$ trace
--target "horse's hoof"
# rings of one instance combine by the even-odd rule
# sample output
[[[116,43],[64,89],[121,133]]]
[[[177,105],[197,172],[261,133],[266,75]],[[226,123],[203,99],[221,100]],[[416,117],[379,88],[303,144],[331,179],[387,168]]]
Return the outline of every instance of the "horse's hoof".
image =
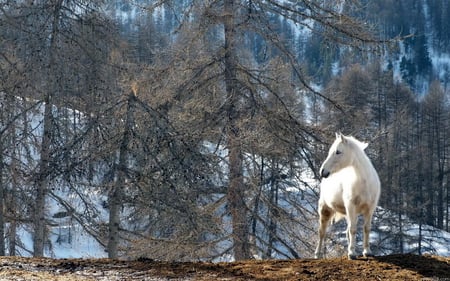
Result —
[[[355,255],[348,255],[348,259],[351,260],[356,260],[357,258],[357,256]]]

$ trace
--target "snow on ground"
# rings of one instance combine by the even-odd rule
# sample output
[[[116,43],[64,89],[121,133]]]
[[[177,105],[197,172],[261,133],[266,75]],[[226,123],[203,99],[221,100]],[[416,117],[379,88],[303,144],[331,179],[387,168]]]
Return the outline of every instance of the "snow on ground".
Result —
[[[46,247],[45,256],[55,258],[101,258],[107,256],[104,247],[85,231],[81,225],[69,216],[54,216],[65,211],[55,200],[48,199],[47,206],[48,216],[51,220],[49,240]],[[279,205],[287,210],[293,209],[292,216],[297,217],[296,209],[290,203],[302,204],[305,209],[314,214],[316,206],[314,198],[317,197],[317,183],[312,174],[305,171],[301,175],[301,179],[288,179],[280,198]],[[418,241],[419,233],[423,238],[420,246],[427,252],[442,256],[450,256],[450,233],[427,226],[423,226],[420,234],[418,225],[408,221],[403,230],[404,236],[408,237],[404,252],[411,251],[418,247]],[[18,240],[22,245],[17,249],[20,256],[31,256],[33,246],[30,226],[23,225],[18,228]],[[372,241],[383,243],[383,235],[397,233],[398,230],[375,218],[374,222],[375,226],[371,234]],[[107,223],[108,214],[101,204],[104,195],[87,190],[90,200],[97,207],[99,219],[102,223]],[[30,113],[29,118],[37,136],[42,133],[41,127],[42,109],[38,108],[37,113]],[[205,153],[215,153],[222,158],[227,158],[227,152],[225,148],[217,146],[211,143],[205,142]],[[83,213],[83,205],[76,202],[76,197],[69,198],[70,194],[62,191],[58,195],[69,201],[77,210],[77,212]],[[229,256],[218,257],[217,261],[229,261],[233,258]],[[227,248],[232,241],[226,240],[219,247]],[[225,219],[224,224],[225,229],[231,228],[231,223]],[[32,153],[33,160],[38,160],[38,153]],[[383,249],[390,249],[389,245],[383,245]],[[391,213],[386,215],[394,218],[395,214]],[[387,251],[380,254],[391,254],[392,252]],[[219,181],[224,179],[216,179]]]

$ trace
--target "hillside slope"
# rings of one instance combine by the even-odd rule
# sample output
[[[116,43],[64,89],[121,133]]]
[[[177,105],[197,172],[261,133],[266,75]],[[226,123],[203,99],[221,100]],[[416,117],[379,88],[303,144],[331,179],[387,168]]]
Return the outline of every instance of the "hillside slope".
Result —
[[[345,258],[340,258],[320,260],[307,259],[285,260],[248,261],[216,264],[200,262],[194,263],[160,262],[149,260],[127,261],[116,261],[105,259],[61,259],[6,257],[0,257],[0,280],[450,280],[450,258],[434,256],[400,255],[390,255],[365,259],[350,261]]]

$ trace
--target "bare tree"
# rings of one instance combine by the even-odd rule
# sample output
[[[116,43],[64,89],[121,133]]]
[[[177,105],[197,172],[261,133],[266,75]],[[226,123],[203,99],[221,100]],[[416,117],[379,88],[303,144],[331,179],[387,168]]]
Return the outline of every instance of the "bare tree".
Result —
[[[43,256],[46,240],[46,220],[45,203],[49,196],[59,202],[78,220],[94,227],[85,226],[108,250],[110,257],[119,257],[122,248],[138,238],[151,242],[154,251],[160,258],[169,245],[183,246],[184,250],[177,258],[194,257],[193,249],[202,249],[201,257],[232,253],[237,260],[251,257],[251,246],[256,244],[268,255],[287,248],[290,256],[298,257],[298,249],[308,249],[308,241],[298,247],[281,237],[280,231],[289,232],[290,213],[282,209],[283,200],[296,201],[287,194],[292,185],[287,177],[305,177],[300,173],[316,167],[311,142],[321,140],[321,129],[306,120],[303,103],[307,94],[337,106],[337,102],[311,88],[297,60],[293,45],[276,31],[281,27],[272,18],[280,16],[292,23],[322,35],[324,39],[362,49],[380,41],[371,35],[366,25],[343,13],[352,11],[352,5],[334,6],[332,2],[313,1],[281,2],[224,0],[220,1],[193,1],[187,6],[173,6],[180,19],[173,45],[156,52],[139,50],[137,57],[127,52],[127,44],[107,48],[104,40],[94,40],[103,34],[95,29],[104,22],[96,20],[96,1],[76,1],[54,0],[32,8],[25,2],[8,12],[8,20],[18,35],[17,42],[24,43],[20,56],[27,65],[33,66],[26,76],[33,88],[26,96],[35,98],[37,107],[43,110],[42,136],[36,146],[39,152],[35,173],[34,222],[34,255]],[[62,179],[73,192],[81,196],[80,187],[75,183],[100,186],[109,197],[104,207],[109,210],[110,220],[106,226],[96,225],[93,218],[76,212],[74,208],[49,188],[56,178]],[[71,125],[64,106],[75,108],[86,114],[76,120],[84,126]],[[312,215],[309,209],[296,205],[294,214],[301,214],[300,226]],[[211,248],[228,238],[231,246],[216,254]],[[257,37],[264,52],[254,54],[250,47]],[[251,242],[256,232],[250,225],[267,230],[268,236],[261,235]],[[260,162],[258,156],[270,160],[269,169],[253,165]],[[96,213],[95,204],[83,199],[88,214]],[[218,231],[226,222],[230,217],[229,233]],[[134,94],[130,94],[130,85],[135,81],[139,86]],[[118,220],[124,217],[136,223],[122,224]],[[259,180],[254,182],[251,175],[259,175]],[[259,208],[253,208],[252,202],[258,202]],[[136,251],[136,255],[149,253]],[[150,60],[142,57],[150,54]],[[106,60],[111,64],[103,67]],[[121,59],[114,61],[116,55]]]
[[[105,23],[95,10],[99,1],[72,1],[56,0],[51,2],[45,1],[12,3],[2,7],[2,19],[6,25],[5,35],[12,46],[19,63],[15,65],[15,72],[11,72],[7,79],[15,79],[12,74],[19,72],[23,80],[8,94],[21,97],[31,100],[29,107],[17,109],[23,111],[14,112],[15,116],[22,116],[27,119],[32,108],[35,117],[42,116],[42,122],[36,131],[26,135],[27,138],[39,141],[32,143],[35,153],[28,164],[31,169],[30,174],[34,175],[32,181],[28,180],[27,185],[33,183],[32,192],[33,200],[27,201],[33,208],[29,215],[33,217],[32,221],[34,225],[33,238],[33,256],[43,256],[48,240],[47,236],[48,218],[46,204],[51,193],[51,186],[56,183],[55,179],[63,179],[69,184],[71,177],[76,177],[81,163],[73,160],[80,159],[82,155],[75,155],[76,146],[82,143],[77,135],[78,129],[72,130],[75,119],[80,117],[68,116],[68,107],[86,110],[89,98],[81,93],[82,85],[85,85],[80,69],[95,61],[100,63],[102,61],[93,50],[102,50],[99,39],[106,38],[99,28]],[[29,126],[18,117],[12,121],[19,128],[24,130]],[[95,42],[86,36],[87,32],[96,33],[97,37]],[[98,92],[88,92],[96,97]],[[22,143],[25,147],[31,143]]]
[[[300,147],[308,151],[310,140],[317,136],[314,131],[302,118],[301,110],[296,107],[304,97],[294,94],[309,90],[319,97],[325,98],[309,86],[306,77],[296,59],[292,46],[277,33],[278,26],[271,21],[271,16],[280,16],[313,32],[320,33],[328,40],[363,49],[371,44],[380,42],[368,31],[367,26],[342,12],[351,10],[350,5],[338,10],[334,4],[311,1],[283,2],[247,1],[224,0],[212,2],[193,1],[189,7],[179,13],[183,15],[179,31],[180,35],[174,48],[182,49],[183,54],[172,50],[173,55],[169,64],[178,74],[170,96],[177,102],[196,106],[196,110],[206,110],[192,116],[200,127],[195,127],[195,131],[201,134],[207,131],[213,133],[206,137],[218,145],[224,145],[227,149],[227,178],[226,205],[231,218],[231,236],[233,243],[232,249],[235,259],[250,258],[250,215],[249,210],[253,209],[249,204],[251,196],[245,173],[246,169],[245,160],[246,156],[267,133],[273,132],[274,138],[269,141],[281,142],[287,147]],[[286,71],[275,81],[268,73],[272,73],[271,60],[276,57],[285,62]],[[256,38],[261,39],[266,52],[252,56],[252,52],[246,42],[250,42]],[[261,125],[254,121],[255,116],[265,120],[267,127],[263,134],[256,138],[250,138],[251,132]],[[290,149],[277,157],[289,157]],[[307,157],[307,153],[303,154],[299,153],[298,158]]]
[[[430,184],[425,190],[426,206],[426,223],[437,227],[443,230],[444,214],[444,209],[447,209],[444,202],[446,170],[448,170],[447,163],[448,144],[447,140],[448,138],[446,134],[449,120],[448,111],[449,107],[449,103],[444,91],[438,81],[434,81],[430,86],[429,92],[423,102],[423,117],[425,121],[425,128],[428,128],[424,133],[427,140],[429,151],[429,161],[427,161],[429,174],[428,175],[428,180]]]

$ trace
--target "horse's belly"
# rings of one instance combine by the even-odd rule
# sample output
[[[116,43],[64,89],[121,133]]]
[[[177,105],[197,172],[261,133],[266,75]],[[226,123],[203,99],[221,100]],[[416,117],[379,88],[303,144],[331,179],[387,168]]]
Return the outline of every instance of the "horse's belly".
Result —
[[[378,196],[370,193],[364,183],[359,182],[357,178],[353,178],[353,181],[342,182],[340,177],[330,177],[322,180],[320,195],[321,199],[327,206],[340,213],[346,214],[345,203],[343,202],[347,202],[355,206],[355,211],[358,213],[365,213],[375,206]],[[347,176],[347,180],[352,179],[348,173]]]

